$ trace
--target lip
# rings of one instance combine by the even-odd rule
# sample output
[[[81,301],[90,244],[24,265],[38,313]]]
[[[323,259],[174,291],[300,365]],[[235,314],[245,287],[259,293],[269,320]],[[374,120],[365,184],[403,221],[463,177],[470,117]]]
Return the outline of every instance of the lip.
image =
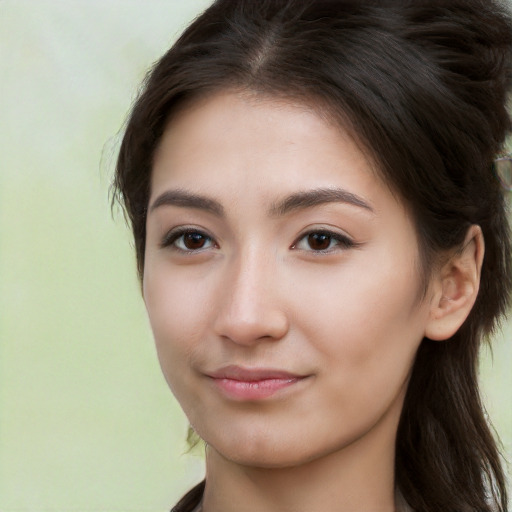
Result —
[[[206,374],[221,393],[229,398],[241,401],[254,401],[266,399],[297,384],[308,377],[307,376],[293,373],[283,370],[268,368],[248,368],[231,365]]]

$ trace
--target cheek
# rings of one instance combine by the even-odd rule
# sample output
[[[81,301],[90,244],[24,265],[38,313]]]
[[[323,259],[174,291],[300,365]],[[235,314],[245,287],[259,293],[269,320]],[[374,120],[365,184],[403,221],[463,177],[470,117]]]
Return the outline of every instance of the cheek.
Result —
[[[143,289],[144,299],[157,350],[159,361],[164,375],[172,390],[175,391],[175,384],[184,378],[186,368],[190,367],[196,358],[196,353],[200,340],[204,338],[204,332],[207,326],[210,311],[208,295],[204,287],[201,287],[179,272],[171,272],[168,265],[158,263],[150,260],[146,265],[144,276]]]
[[[416,301],[420,282],[413,259],[407,254],[398,262],[395,252],[383,252],[378,257],[353,259],[356,263],[335,269],[325,281],[313,275],[303,280],[303,290],[296,290],[295,297],[303,312],[302,321],[305,339],[315,340],[316,348],[333,366],[339,368],[340,379],[350,375],[360,383],[396,378],[397,382],[406,377],[418,346],[423,336],[426,313],[425,307]]]

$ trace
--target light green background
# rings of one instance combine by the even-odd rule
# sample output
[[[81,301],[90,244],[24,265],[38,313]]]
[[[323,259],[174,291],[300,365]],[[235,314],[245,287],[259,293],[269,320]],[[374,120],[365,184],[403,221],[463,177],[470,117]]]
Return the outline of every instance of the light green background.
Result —
[[[181,494],[202,477],[202,459],[185,454],[186,422],[161,376],[138,288],[130,238],[121,215],[111,219],[108,193],[119,130],[147,67],[158,58],[182,29],[209,0],[74,0],[0,0],[0,511],[167,511]],[[488,407],[510,455],[512,451],[512,362],[511,328],[496,344],[493,367],[487,357],[483,370]]]

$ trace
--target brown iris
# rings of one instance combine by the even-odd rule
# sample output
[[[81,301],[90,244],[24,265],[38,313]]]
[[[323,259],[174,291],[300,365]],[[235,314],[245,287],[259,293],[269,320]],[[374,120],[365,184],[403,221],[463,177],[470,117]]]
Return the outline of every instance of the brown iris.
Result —
[[[308,244],[311,249],[318,251],[327,250],[331,243],[332,238],[331,235],[323,233],[312,233],[308,235]]]
[[[208,238],[200,233],[191,232],[183,234],[183,243],[186,248],[190,250],[195,250],[203,248],[208,239]]]

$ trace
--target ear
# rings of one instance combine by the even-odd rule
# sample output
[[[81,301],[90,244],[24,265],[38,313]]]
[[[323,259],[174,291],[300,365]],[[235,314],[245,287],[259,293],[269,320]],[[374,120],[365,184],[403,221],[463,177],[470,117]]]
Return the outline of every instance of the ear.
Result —
[[[481,271],[484,254],[484,240],[480,226],[472,225],[468,230],[461,250],[452,255],[437,273],[433,280],[430,308],[430,313],[425,330],[425,337],[437,341],[446,340],[455,334],[468,316],[476,300],[479,288]]]

